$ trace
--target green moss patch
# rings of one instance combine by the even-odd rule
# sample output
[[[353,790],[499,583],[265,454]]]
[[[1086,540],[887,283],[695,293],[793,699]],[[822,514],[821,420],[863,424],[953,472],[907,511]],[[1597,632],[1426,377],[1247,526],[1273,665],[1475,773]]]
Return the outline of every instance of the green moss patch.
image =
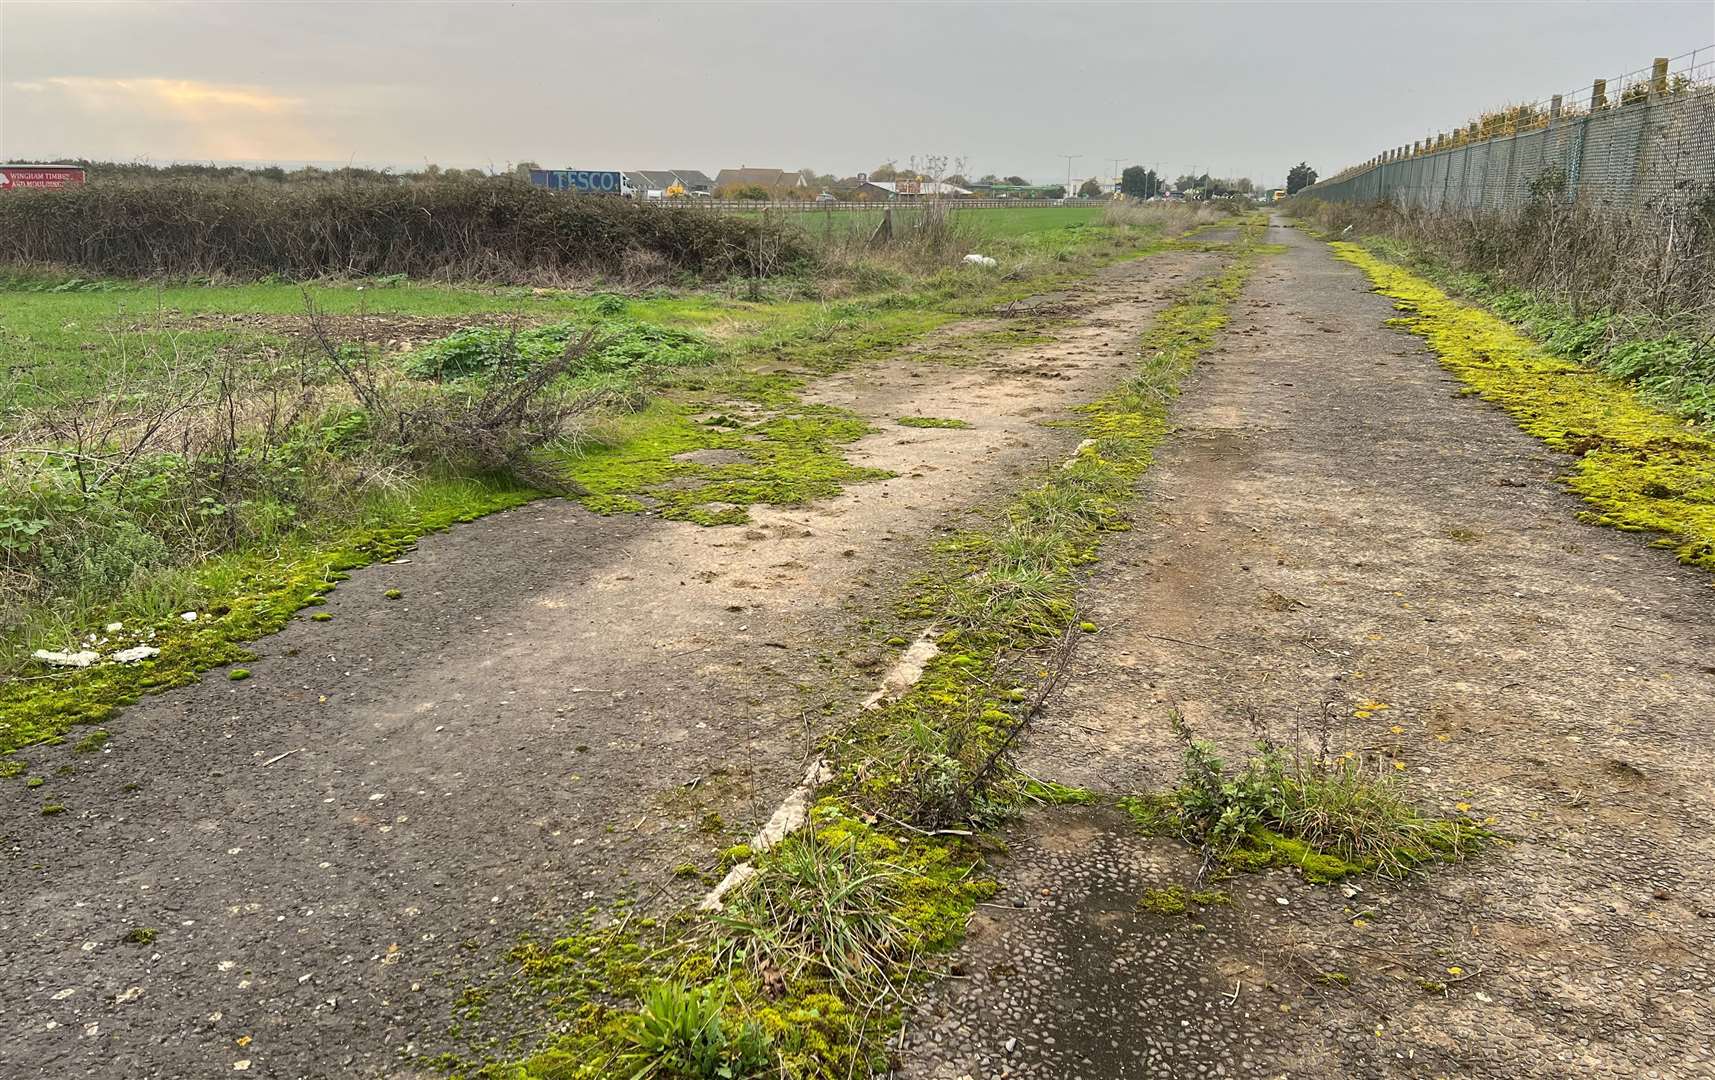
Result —
[[[141,639],[150,630],[161,655],[133,664],[106,663],[37,680],[0,684],[0,751],[53,740],[75,725],[103,722],[143,695],[187,684],[209,669],[255,658],[244,644],[282,629],[295,612],[331,589],[354,568],[403,555],[423,534],[529,501],[531,494],[522,490],[461,485],[449,490],[444,501],[424,501],[399,524],[354,528],[327,547],[307,540],[272,552],[218,560],[202,572],[210,587],[205,614],[193,623],[171,616],[152,623],[125,623]]]
[[[648,1071],[651,1061],[673,1062],[676,1044],[651,1037],[662,1012],[683,1007],[683,993],[660,993],[663,985],[708,995],[699,1007],[717,1011],[724,1037],[709,1055],[731,1063],[755,1055],[745,1068],[718,1075],[831,1079],[886,1071],[883,1041],[899,1026],[897,1013],[851,996],[850,987],[861,984],[889,996],[926,973],[918,958],[956,942],[971,906],[992,894],[994,885],[972,874],[977,855],[957,840],[890,836],[824,802],[813,813],[813,824],[760,858],[760,872],[715,921],[685,914],[663,922],[592,909],[572,930],[551,942],[523,941],[507,957],[513,976],[494,988],[467,990],[457,1013],[457,1031],[479,1043],[486,1014],[500,1007],[545,1012],[560,1031],[527,1058],[504,1064],[447,1056],[433,1063],[449,1071],[486,1077],[591,1080],[616,1076],[679,1074]],[[822,874],[836,875],[850,887],[837,897],[821,892]],[[827,933],[842,932],[850,952],[837,953],[820,948]],[[740,1051],[737,1036],[754,1027],[749,1051]]]
[[[1335,256],[1364,270],[1379,292],[1394,299],[1403,315],[1395,324],[1425,339],[1444,365],[1483,398],[1506,410],[1522,429],[1575,458],[1563,482],[1593,507],[1588,519],[1626,531],[1658,533],[1657,545],[1673,549],[1681,561],[1715,571],[1715,440],[1689,424],[1641,402],[1635,392],[1615,378],[1554,356],[1495,315],[1456,301],[1419,277],[1351,243],[1333,243]]]
[[[1169,886],[1147,889],[1138,900],[1135,906],[1139,911],[1162,916],[1185,916],[1194,914],[1202,908],[1231,904],[1231,897],[1222,890],[1214,889],[1188,891],[1183,885],[1174,884]]]
[[[916,416],[904,416],[895,419],[895,423],[901,426],[915,428],[968,429],[973,426],[967,421],[951,418]]]
[[[715,417],[726,423],[698,422],[699,409],[690,402],[662,401],[641,414],[615,421],[596,443],[581,449],[568,462],[568,474],[584,491],[578,500],[597,513],[653,511],[663,517],[713,526],[746,522],[750,505],[796,505],[837,495],[845,485],[888,478],[889,471],[853,466],[844,457],[843,448],[872,430],[867,422],[851,411],[797,400],[802,380],[780,375],[737,380],[723,387],[729,396],[766,413],[760,420],[733,422],[724,410]]]

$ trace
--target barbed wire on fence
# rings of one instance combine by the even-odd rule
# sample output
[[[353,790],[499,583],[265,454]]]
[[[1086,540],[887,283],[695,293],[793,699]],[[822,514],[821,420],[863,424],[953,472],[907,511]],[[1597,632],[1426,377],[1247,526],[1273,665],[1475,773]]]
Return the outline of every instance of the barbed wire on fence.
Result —
[[[1597,79],[1578,93],[1563,93],[1489,113],[1453,133],[1443,133],[1383,153],[1306,189],[1312,197],[1339,202],[1387,202],[1429,209],[1512,209],[1524,204],[1551,174],[1559,195],[1639,210],[1662,206],[1667,198],[1715,182],[1715,46],[1708,46],[1610,79]]]

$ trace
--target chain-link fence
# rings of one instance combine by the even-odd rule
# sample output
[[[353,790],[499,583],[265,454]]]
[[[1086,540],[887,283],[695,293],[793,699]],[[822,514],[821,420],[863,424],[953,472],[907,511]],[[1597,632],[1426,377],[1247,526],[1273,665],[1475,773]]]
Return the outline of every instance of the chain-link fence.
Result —
[[[1612,79],[1595,79],[1589,87],[1488,114],[1462,128],[1390,150],[1307,189],[1306,194],[1329,202],[1374,203],[1438,210],[1509,210],[1527,203],[1544,175],[1552,175],[1563,195],[1618,209],[1652,210],[1711,189],[1715,182],[1715,45]]]

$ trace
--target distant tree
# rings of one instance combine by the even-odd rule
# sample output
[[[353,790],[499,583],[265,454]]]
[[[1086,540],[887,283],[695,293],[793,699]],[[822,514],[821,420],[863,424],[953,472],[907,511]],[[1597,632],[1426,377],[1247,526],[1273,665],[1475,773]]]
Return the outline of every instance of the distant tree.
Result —
[[[1066,189],[1064,185],[1054,185],[1043,190],[1044,197],[1052,199],[1060,199],[1065,197],[1066,193]]]
[[[1078,189],[1078,196],[1082,198],[1099,198],[1102,194],[1102,187],[1096,178],[1090,178],[1083,182]]]
[[[530,176],[531,172],[541,169],[540,165],[533,161],[518,162],[513,168],[512,172],[516,175],[523,179],[528,180]]]
[[[1146,199],[1161,196],[1165,187],[1165,181],[1155,173],[1153,169],[1146,170],[1141,166],[1130,166],[1121,173],[1121,192],[1129,197]]]
[[[955,173],[944,178],[944,182],[958,187],[967,188],[971,185],[971,181],[961,174]]]
[[[727,196],[732,199],[754,201],[769,201],[769,192],[760,185],[748,185],[733,189]]]
[[[1287,176],[1286,194],[1291,195],[1315,183],[1318,175],[1316,171],[1305,162],[1301,162],[1290,170]]]
[[[980,178],[976,183],[987,185],[994,185],[1002,183],[1001,179],[991,172]]]
[[[1179,176],[1174,183],[1175,189],[1182,192],[1199,191],[1208,191],[1213,185],[1213,180],[1208,173],[1198,175],[1187,174]]]
[[[1005,177],[1004,182],[1006,185],[1017,186],[1029,186],[1027,181],[1019,176],[1013,175]]]
[[[900,176],[892,161],[879,165],[868,174],[869,179],[875,181],[891,181]]]

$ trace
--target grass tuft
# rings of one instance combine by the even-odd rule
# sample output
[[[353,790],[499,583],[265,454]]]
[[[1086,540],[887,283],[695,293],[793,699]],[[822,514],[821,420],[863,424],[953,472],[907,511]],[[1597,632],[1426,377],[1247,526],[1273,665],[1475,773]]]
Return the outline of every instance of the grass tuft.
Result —
[[[1176,835],[1205,848],[1233,869],[1256,870],[1271,866],[1296,867],[1309,881],[1324,883],[1367,872],[1398,879],[1431,862],[1460,860],[1477,851],[1491,836],[1469,820],[1432,818],[1417,811],[1397,780],[1354,755],[1289,757],[1278,747],[1263,741],[1242,768],[1230,772],[1210,744],[1193,736],[1180,717],[1173,716],[1174,729],[1184,748],[1181,784],[1173,793],[1125,799],[1121,805],[1145,832]]]

